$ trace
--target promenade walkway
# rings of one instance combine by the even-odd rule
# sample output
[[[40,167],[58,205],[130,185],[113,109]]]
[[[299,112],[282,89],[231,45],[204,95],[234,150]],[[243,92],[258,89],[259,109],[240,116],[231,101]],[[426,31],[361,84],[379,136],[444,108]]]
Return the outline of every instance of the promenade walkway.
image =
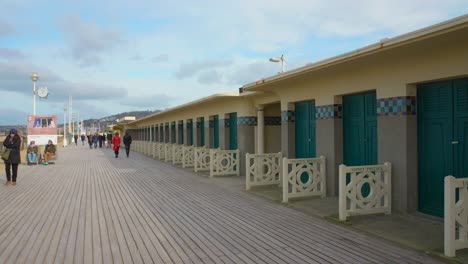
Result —
[[[0,186],[0,263],[263,263],[438,263],[433,259],[418,252],[410,251],[304,214],[282,205],[276,204],[246,192],[232,179],[213,179],[134,153],[129,158],[121,157],[115,159],[110,149],[90,150],[86,147],[71,146],[61,150],[57,164],[46,166],[20,166],[18,186]]]

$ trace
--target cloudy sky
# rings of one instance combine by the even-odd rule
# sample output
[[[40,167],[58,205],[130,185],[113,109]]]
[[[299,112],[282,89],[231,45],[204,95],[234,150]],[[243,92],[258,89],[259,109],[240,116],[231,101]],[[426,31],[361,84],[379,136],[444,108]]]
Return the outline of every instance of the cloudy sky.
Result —
[[[84,118],[99,117],[124,111],[164,109],[216,93],[237,92],[242,85],[278,73],[281,64],[268,62],[268,58],[284,54],[288,70],[346,52],[376,42],[385,37],[392,37],[468,13],[467,0],[395,0],[391,1],[367,0],[342,1],[304,0],[169,1],[151,0],[144,1],[112,0],[54,1],[0,0],[0,124],[24,124],[27,114],[32,113],[32,82],[29,77],[34,70],[41,76],[36,86],[47,86],[50,92],[48,100],[37,100],[37,114],[58,114],[61,120],[68,95],[73,95],[73,108]]]

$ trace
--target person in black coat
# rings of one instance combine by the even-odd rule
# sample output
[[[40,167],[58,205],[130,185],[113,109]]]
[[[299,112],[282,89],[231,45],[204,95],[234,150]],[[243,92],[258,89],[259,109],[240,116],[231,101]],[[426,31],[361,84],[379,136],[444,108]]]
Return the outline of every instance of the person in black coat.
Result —
[[[10,154],[8,159],[4,161],[5,165],[5,169],[7,180],[5,184],[7,186],[11,184],[16,185],[17,177],[18,166],[21,162],[20,148],[21,144],[21,139],[16,129],[12,128],[3,143],[3,146],[10,150]]]
[[[125,134],[123,138],[123,142],[125,146],[126,154],[127,158],[128,156],[129,158],[130,146],[132,142],[132,138],[127,131],[126,133],[125,131]]]

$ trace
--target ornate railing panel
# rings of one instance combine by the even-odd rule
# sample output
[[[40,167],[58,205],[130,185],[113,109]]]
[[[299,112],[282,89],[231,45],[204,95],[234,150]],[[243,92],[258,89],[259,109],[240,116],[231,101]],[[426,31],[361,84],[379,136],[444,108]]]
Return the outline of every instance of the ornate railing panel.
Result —
[[[165,155],[165,160],[166,162],[170,162],[172,161],[172,157],[173,151],[172,153],[173,144],[168,143],[168,144],[165,145],[165,151],[164,149]]]
[[[194,170],[195,172],[202,171],[209,171],[210,169],[210,149],[208,149],[204,147],[195,147],[194,150]]]
[[[240,156],[240,150],[230,150],[210,149],[210,177],[216,176],[227,175],[236,175],[240,176],[240,162],[239,164]]]
[[[326,160],[324,156],[319,157],[321,158],[288,159],[283,157],[283,172],[282,176],[283,182],[283,202],[287,202],[291,198],[318,196],[325,197],[326,195]]]
[[[166,144],[168,143],[161,143],[158,148],[158,156],[159,160],[165,160],[165,154]]]
[[[250,187],[255,186],[260,186],[277,184],[281,184],[282,162],[282,153],[258,154],[246,154],[246,190],[250,190]]]
[[[391,164],[387,162],[383,165],[348,167],[350,166],[340,165],[339,170],[339,217],[341,221],[345,221],[348,216],[357,215],[363,215],[381,213],[391,214]]]
[[[192,146],[184,146],[182,152],[183,150],[183,155],[182,164],[183,168],[193,167],[194,165],[194,147]]]
[[[456,257],[455,251],[461,249],[468,248],[468,178],[460,178],[458,179],[452,176],[447,176],[444,180],[445,185],[444,194],[445,197],[444,202],[444,254],[449,257]],[[458,200],[457,197],[457,192],[458,194]]]
[[[154,142],[153,145],[152,150],[153,148],[152,152],[152,156],[154,159],[158,158],[158,150],[160,143],[156,142]]]
[[[172,148],[172,161],[174,165],[178,164],[182,164],[183,154],[182,150],[183,146],[183,145],[174,144]]]

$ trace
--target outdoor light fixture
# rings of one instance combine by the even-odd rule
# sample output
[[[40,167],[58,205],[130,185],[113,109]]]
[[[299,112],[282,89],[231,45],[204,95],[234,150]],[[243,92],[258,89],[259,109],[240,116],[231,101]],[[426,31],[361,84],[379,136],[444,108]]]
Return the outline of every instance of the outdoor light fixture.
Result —
[[[33,72],[30,77],[33,82],[33,115],[36,115],[36,82],[39,78],[39,75],[35,72]]]
[[[281,62],[282,66],[281,71],[282,74],[284,71],[284,55],[281,55],[281,57],[274,57],[269,59],[269,61],[274,62]]]

